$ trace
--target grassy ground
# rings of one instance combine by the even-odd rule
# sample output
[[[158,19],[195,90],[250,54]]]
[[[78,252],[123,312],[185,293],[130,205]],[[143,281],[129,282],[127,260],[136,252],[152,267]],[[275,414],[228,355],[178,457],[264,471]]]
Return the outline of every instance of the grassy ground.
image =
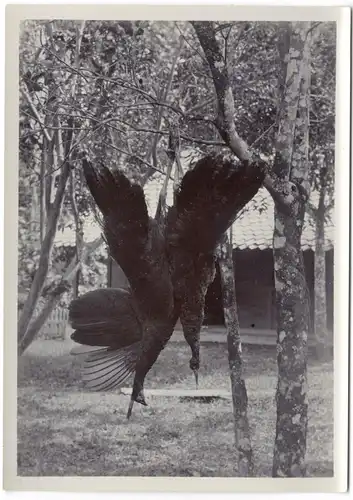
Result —
[[[177,399],[148,397],[148,408],[135,404],[131,421],[125,420],[129,398],[116,391],[109,393],[92,393],[85,391],[80,380],[80,360],[69,354],[71,342],[37,341],[19,361],[18,375],[18,474],[24,476],[105,476],[120,475],[143,476],[215,476],[222,477],[237,476],[234,461],[234,431],[231,402],[222,400],[210,403],[194,402],[181,402]],[[245,374],[249,400],[249,412],[257,476],[270,476],[274,438],[275,420],[274,398],[276,382],[275,348],[257,348],[245,349],[244,356]],[[309,421],[307,454],[308,472],[310,476],[333,476],[333,363],[320,364],[310,359],[309,368]],[[178,387],[194,388],[194,380],[188,366],[190,355],[187,346],[171,343],[163,352],[146,379],[146,388]],[[229,388],[226,344],[209,344],[202,346],[202,368],[200,372],[200,388]]]

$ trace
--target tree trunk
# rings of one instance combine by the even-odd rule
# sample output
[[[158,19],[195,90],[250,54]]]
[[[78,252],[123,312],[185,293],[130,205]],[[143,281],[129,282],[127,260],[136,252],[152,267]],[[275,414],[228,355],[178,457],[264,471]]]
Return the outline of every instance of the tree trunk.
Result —
[[[276,296],[278,323],[278,360],[277,421],[273,468],[273,476],[299,476],[306,475],[304,461],[306,446],[307,413],[306,390],[306,376],[308,321],[309,309],[303,261],[300,243],[306,203],[309,191],[308,172],[308,94],[310,73],[308,64],[310,23],[296,22],[291,31],[280,30],[284,37],[280,42],[280,50],[283,72],[279,77],[279,81],[282,97],[279,107],[278,121],[279,125],[276,143],[276,155],[273,170],[269,169],[263,184],[272,196],[275,203],[274,259]],[[251,160],[253,155],[246,144],[236,133],[234,119],[234,102],[229,77],[216,36],[213,22],[191,22],[202,47],[211,72],[217,96],[218,106],[217,127],[221,136],[232,151],[240,160]],[[293,153],[294,141],[297,145]]]
[[[325,220],[325,203],[326,187],[324,182],[320,189],[319,202],[315,219],[316,226],[315,241],[315,261],[314,266],[315,282],[314,315],[315,338],[316,344],[315,343],[316,354],[318,358],[323,360],[327,358],[330,345],[327,326],[326,288],[326,273],[325,250],[325,236],[324,232]],[[321,161],[325,161],[322,156]]]
[[[277,347],[278,381],[276,396],[277,410],[277,419],[273,466],[273,477],[292,477],[305,476],[305,463],[307,420],[307,398],[306,389],[308,318],[309,314],[308,301],[308,296],[303,259],[300,244],[300,236],[293,223],[293,216],[281,213],[277,207],[275,216],[274,247],[274,255],[277,319]]]
[[[33,341],[38,334],[61,297],[64,292],[70,289],[82,264],[86,259],[89,253],[97,249],[103,241],[101,237],[96,240],[87,246],[81,253],[81,260],[77,261],[76,254],[73,258],[61,280],[54,286],[52,288],[48,294],[46,303],[38,315],[29,325],[25,333],[20,340],[18,344],[18,354],[20,357]]]
[[[48,216],[46,233],[42,244],[38,267],[33,280],[29,294],[23,308],[18,324],[18,338],[20,343],[25,334],[37,302],[40,296],[48,272],[51,252],[56,232],[58,222],[61,211],[66,186],[70,171],[70,165],[67,160],[63,165],[59,180],[59,184],[56,192],[55,199]],[[68,143],[71,144],[73,129]]]
[[[46,206],[45,199],[46,201],[45,194],[45,176],[47,161],[47,146],[48,142],[45,136],[43,136],[42,152],[41,156],[40,173],[40,242],[42,245],[44,237],[46,224]]]
[[[41,209],[46,204],[46,214],[45,233],[42,242],[38,266],[27,298],[18,322],[18,339],[19,345],[28,345],[26,339],[34,337],[33,327],[28,334],[28,329],[37,303],[43,289],[49,268],[51,253],[55,237],[58,221],[60,216],[67,183],[71,169],[70,161],[71,155],[71,148],[74,132],[74,125],[72,116],[68,121],[68,132],[66,138],[64,152],[61,135],[61,123],[57,112],[58,100],[53,98],[57,96],[59,90],[54,82],[53,75],[50,75],[52,80],[49,84],[49,91],[51,98],[47,103],[47,108],[44,122],[52,124],[54,115],[56,127],[53,140],[44,126],[43,131],[43,148],[47,147],[47,152],[43,152],[42,158],[43,162],[41,174],[45,168],[45,182],[41,188]],[[53,203],[51,203],[53,176],[53,169],[56,158],[59,164],[55,168],[59,169],[58,184]],[[76,51],[76,65],[79,65],[80,47],[80,42],[83,34],[84,22],[81,22],[81,27],[78,31],[78,41]],[[53,23],[47,22],[46,27],[48,38],[52,40],[53,32]],[[44,226],[44,214],[41,210],[41,233]],[[72,95],[75,96],[76,84],[76,78],[72,85]],[[30,97],[26,96],[29,102]]]
[[[172,61],[167,83],[164,91],[161,91],[161,95],[160,98],[161,102],[167,103],[168,97],[170,93],[177,64],[179,58],[184,44],[184,38],[180,36],[179,45]],[[157,148],[160,137],[160,134],[154,134],[152,140],[151,148],[147,155],[147,159],[148,163],[152,157],[152,163],[154,167],[158,168],[157,152]],[[161,129],[162,124],[163,116],[165,109],[163,106],[160,106],[158,110],[155,129],[158,131]],[[150,167],[143,179],[142,183],[144,186],[153,173],[153,171]]]
[[[275,201],[275,226],[273,240],[274,270],[277,313],[277,347],[278,381],[276,395],[277,417],[272,476],[277,477],[300,477],[306,474],[305,461],[307,426],[307,344],[309,321],[309,300],[303,258],[301,248],[301,237],[307,198],[308,156],[308,106],[307,97],[309,85],[308,44],[306,23],[294,23],[287,57],[283,62],[283,69],[286,73],[286,83],[279,112],[279,123],[274,170],[279,178],[288,179],[292,200],[289,206]],[[300,95],[304,96],[299,100]]]
[[[224,63],[223,55],[216,38],[213,23],[208,21],[198,21],[196,22],[191,22],[194,28],[207,60],[212,76],[217,96],[218,104],[218,114],[216,120],[216,124],[219,132],[225,142],[240,160],[249,160],[251,156],[250,150],[245,142],[237,133],[234,120],[235,114],[233,93],[226,65]]]
[[[33,245],[33,249],[38,250],[41,244],[39,231],[38,231],[40,224],[40,194],[37,183],[33,182],[31,188],[32,192],[31,201],[30,212],[31,212],[29,229]]]
[[[227,331],[228,354],[232,393],[233,407],[235,430],[235,440],[237,452],[238,473],[240,477],[252,477],[254,473],[253,457],[251,444],[249,424],[247,414],[247,407],[248,401],[245,383],[242,372],[241,343],[237,310],[232,252],[231,246],[225,234],[223,240],[218,248],[218,260],[220,271],[225,324]]]

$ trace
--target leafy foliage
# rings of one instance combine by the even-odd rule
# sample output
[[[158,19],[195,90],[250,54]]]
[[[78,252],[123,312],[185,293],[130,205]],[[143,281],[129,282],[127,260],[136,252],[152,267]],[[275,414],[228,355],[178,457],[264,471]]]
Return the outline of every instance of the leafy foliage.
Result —
[[[73,170],[75,203],[81,221],[92,212],[92,203],[83,179],[80,163],[80,151],[87,150],[93,161],[117,164],[139,183],[147,174],[165,170],[169,127],[178,122],[181,138],[181,148],[199,154],[222,148],[222,142],[213,123],[217,110],[213,84],[208,65],[191,24],[187,22],[135,21],[85,21],[80,38],[80,23],[69,20],[55,20],[49,21],[28,20],[22,23],[20,42],[20,93],[19,149],[20,153],[19,176],[19,284],[21,291],[28,291],[37,266],[41,246],[40,229],[45,230],[45,220],[56,190],[72,122],[75,130],[75,137],[69,152],[69,160]],[[235,118],[236,127],[249,144],[265,155],[272,153],[276,129],[279,61],[278,42],[281,23],[243,22],[216,23],[216,35],[222,49],[233,89],[236,114]],[[317,166],[316,156],[318,152],[326,155],[328,163],[333,163],[335,78],[335,25],[322,22],[315,30],[315,42],[312,49],[312,79],[310,144],[313,186],[319,190],[321,179]],[[67,187],[58,228],[76,227],[72,198]],[[47,278],[47,283],[59,274],[55,269],[60,261],[60,273],[68,261],[68,253],[57,247],[52,256],[52,269]],[[81,272],[87,286],[94,281],[88,270],[92,262]],[[326,182],[333,186],[333,167]],[[52,138],[52,144],[47,142],[46,133]],[[52,167],[45,171],[44,162]],[[106,274],[101,264],[99,273]],[[43,190],[47,199],[43,202]]]

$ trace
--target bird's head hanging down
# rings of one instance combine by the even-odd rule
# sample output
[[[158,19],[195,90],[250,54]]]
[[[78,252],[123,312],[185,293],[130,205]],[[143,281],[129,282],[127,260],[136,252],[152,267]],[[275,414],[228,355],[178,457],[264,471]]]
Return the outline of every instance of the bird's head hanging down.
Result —
[[[175,197],[175,203],[168,215],[167,235],[168,249],[172,272],[175,302],[179,304],[181,321],[185,338],[191,349],[192,355],[190,365],[197,382],[200,362],[200,333],[204,317],[205,299],[208,288],[215,276],[215,255],[217,244],[224,233],[232,224],[241,210],[257,192],[263,182],[265,174],[265,163],[233,162],[219,155],[210,155],[201,159],[184,176]]]
[[[142,188],[134,184],[119,170],[111,171],[103,165],[95,167],[87,160],[82,161],[87,184],[102,215],[102,228],[112,256],[122,268],[130,283],[130,290],[112,289],[94,291],[73,301],[70,307],[70,321],[75,331],[71,337],[82,346],[88,356],[84,368],[84,377],[90,388],[101,390],[112,389],[122,384],[130,374],[134,374],[132,393],[128,413],[130,417],[134,401],[146,404],[143,390],[145,377],[172,335],[178,316],[181,320],[185,338],[192,351],[190,366],[197,380],[200,361],[200,332],[203,320],[206,291],[215,274],[215,250],[220,237],[229,227],[242,207],[254,196],[262,182],[261,169],[252,165],[234,164],[219,157],[209,156],[199,161],[183,178],[173,206],[169,212],[166,225],[149,217]]]

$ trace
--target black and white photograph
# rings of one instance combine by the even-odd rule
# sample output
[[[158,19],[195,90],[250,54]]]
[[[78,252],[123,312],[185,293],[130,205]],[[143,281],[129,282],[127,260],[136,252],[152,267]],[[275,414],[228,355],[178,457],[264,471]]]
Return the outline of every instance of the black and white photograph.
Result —
[[[346,154],[338,161],[337,110],[339,15],[307,18],[260,20],[226,16],[155,19],[132,16],[86,18],[61,16],[57,5],[56,16],[21,17],[18,27],[18,87],[16,124],[18,151],[11,169],[17,170],[16,233],[16,322],[10,334],[16,354],[11,369],[17,371],[16,424],[16,479],[45,477],[266,478],[334,479],[336,473],[336,364],[345,365],[348,354],[348,311],[340,313],[341,327],[336,329],[336,281],[342,268],[337,265],[337,205],[348,193],[336,194],[341,171],[350,171]],[[342,432],[345,437],[346,415],[342,412]],[[333,348],[341,335],[340,351]]]

